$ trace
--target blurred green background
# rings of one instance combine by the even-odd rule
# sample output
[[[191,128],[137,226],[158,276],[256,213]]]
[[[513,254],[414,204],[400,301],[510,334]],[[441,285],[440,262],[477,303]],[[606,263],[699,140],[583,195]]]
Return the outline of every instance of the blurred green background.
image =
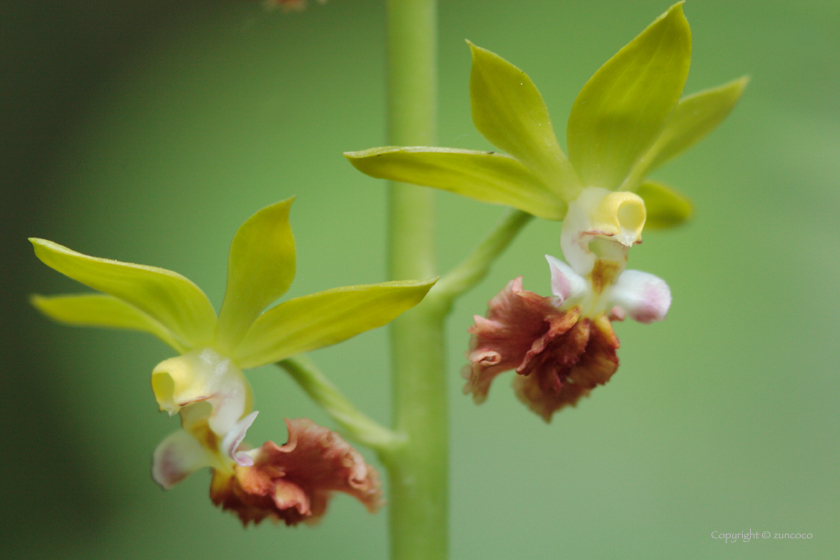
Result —
[[[340,494],[318,528],[262,526],[243,530],[236,519],[213,508],[207,498],[209,473],[199,472],[168,493],[149,479],[150,452],[178,423],[158,412],[149,385],[151,368],[172,352],[143,334],[68,328],[50,323],[26,304],[26,294],[84,290],[37,262],[25,237],[46,237],[85,253],[170,268],[188,276],[221,304],[229,243],[238,225],[263,205],[297,194],[292,216],[300,262],[291,297],[341,285],[383,281],[385,186],[354,171],[340,153],[384,144],[382,2],[337,0],[288,15],[248,1],[173,2],[51,1],[0,4],[2,96],[3,350],[2,557],[7,558],[386,558],[386,512],[369,516],[358,503]],[[451,500],[452,557],[507,559],[840,558],[838,392],[840,149],[840,4],[834,0],[690,0],[685,9],[695,37],[687,94],[748,74],[753,78],[739,107],[711,137],[654,175],[688,194],[696,203],[696,220],[672,233],[647,232],[644,244],[632,251],[630,265],[666,278],[675,298],[667,322],[655,325],[619,324],[621,368],[609,384],[547,425],[515,400],[504,375],[481,408],[460,393],[468,325],[506,281],[521,274],[527,288],[547,295],[550,276],[542,254],[559,255],[559,224],[536,221],[518,238],[487,279],[458,304],[450,320]],[[470,122],[467,83],[470,62],[465,38],[502,55],[528,72],[545,97],[562,141],[565,119],[579,88],[600,65],[669,6],[667,1],[454,0],[440,3],[440,146],[488,148]],[[381,329],[312,356],[345,392],[376,419],[389,418],[386,333]],[[269,367],[250,372],[261,416],[248,439],[286,441],[282,417],[306,417],[333,426],[278,369]],[[440,269],[456,263],[498,218],[502,209],[439,193]],[[723,543],[711,532],[811,532],[813,539]]]

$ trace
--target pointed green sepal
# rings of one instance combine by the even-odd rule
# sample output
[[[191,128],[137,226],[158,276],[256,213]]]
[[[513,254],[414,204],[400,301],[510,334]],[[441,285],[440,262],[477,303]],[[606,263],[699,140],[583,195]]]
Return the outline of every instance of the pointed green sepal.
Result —
[[[233,355],[234,360],[244,369],[282,360],[290,356],[337,343],[361,333],[384,325],[421,301],[436,280],[426,281],[397,281],[378,284],[343,287],[289,300],[267,311],[259,317]]]
[[[666,186],[656,182],[646,181],[639,186],[634,192],[644,200],[646,211],[646,220],[644,225],[645,229],[664,229],[676,226],[688,220],[693,214],[693,207],[689,199]]]
[[[749,77],[743,77],[726,84],[685,97],[677,105],[661,134],[641,163],[644,168],[643,173],[633,173],[641,177],[691,146],[715,129],[731,111],[741,96],[749,81]]]
[[[180,353],[185,353],[189,349],[179,342],[168,329],[135,307],[110,295],[100,294],[84,294],[80,295],[46,296],[32,295],[29,300],[40,312],[58,322],[70,325],[136,330],[152,334]]]
[[[470,96],[473,122],[481,134],[493,145],[517,159],[531,169],[555,192],[567,201],[575,199],[579,193],[580,187],[574,172],[557,142],[548,111],[541,95],[527,74],[496,54],[474,45],[468,41],[472,56],[472,66],[470,76]]]
[[[290,198],[261,209],[240,226],[232,242],[229,255],[227,288],[220,314],[215,337],[215,344],[222,353],[230,353],[242,339],[253,322],[264,309],[288,290],[294,278],[296,263],[295,241],[289,221],[289,210],[294,199]]]
[[[183,276],[165,269],[92,257],[71,250],[56,243],[44,239],[30,238],[38,258],[48,266],[69,277],[91,288],[111,295],[132,305],[145,313],[168,329],[179,342],[189,348],[209,343],[212,337],[216,322],[215,313],[205,294],[194,284]]]
[[[415,147],[384,147],[355,152],[348,152],[344,155],[359,170],[373,177],[437,188],[472,198],[480,201],[511,206],[545,219],[558,220],[565,216],[567,204],[553,192],[533,173],[517,160],[506,155],[487,152],[441,148]]]
[[[632,169],[659,136],[679,99],[689,70],[691,46],[690,30],[679,3],[673,6],[601,67],[584,86],[572,107],[567,130],[567,143],[570,159],[584,185],[615,189],[621,185]]]

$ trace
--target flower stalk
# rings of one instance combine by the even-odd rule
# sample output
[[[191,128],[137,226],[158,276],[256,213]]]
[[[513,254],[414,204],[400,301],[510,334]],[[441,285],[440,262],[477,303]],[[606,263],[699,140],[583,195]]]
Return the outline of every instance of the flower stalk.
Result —
[[[334,421],[341,426],[346,435],[358,442],[373,449],[385,457],[404,441],[404,436],[397,434],[373,420],[357,409],[323,374],[309,357],[302,354],[279,362],[276,364],[287,372],[295,381]]]
[[[444,315],[437,306],[426,301],[415,313],[404,315],[403,320],[391,323],[390,336],[392,367],[393,429],[406,436],[406,444],[385,459],[389,475],[390,548],[391,558],[434,560],[447,558],[448,453],[447,412],[444,346]],[[436,0],[387,0],[388,142],[394,144],[434,145],[436,123]],[[389,275],[393,279],[428,278],[436,274],[434,243],[434,193],[429,189],[392,182],[389,186]]]
[[[427,296],[426,301],[430,300],[438,302],[448,310],[456,299],[481,281],[488,273],[491,265],[508,246],[523,227],[529,223],[534,216],[518,209],[509,209],[504,214],[498,224],[482,241],[469,256],[451,271],[442,276]]]

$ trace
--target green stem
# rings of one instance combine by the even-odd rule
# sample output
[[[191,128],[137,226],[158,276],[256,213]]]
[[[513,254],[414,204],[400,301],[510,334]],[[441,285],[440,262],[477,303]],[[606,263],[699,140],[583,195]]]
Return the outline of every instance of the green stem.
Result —
[[[438,281],[426,298],[439,302],[440,306],[448,310],[451,306],[455,299],[473,287],[485,277],[491,265],[509,245],[518,233],[534,216],[518,209],[509,209],[496,226],[464,261]]]
[[[324,409],[342,428],[345,433],[354,440],[375,450],[382,455],[387,455],[400,445],[404,438],[379,424],[358,410],[320,371],[306,355],[299,355],[281,361],[276,364],[286,371],[312,399]]]
[[[443,560],[447,557],[448,433],[443,325],[445,314],[431,302],[423,302],[392,322],[390,330],[392,358],[393,428],[406,436],[406,443],[384,459],[389,475],[389,494],[391,557],[396,560]],[[393,145],[434,145],[436,118],[436,0],[387,0],[388,120],[388,142]],[[433,190],[405,184],[391,184],[389,188],[389,266],[391,279],[431,278],[435,275]]]

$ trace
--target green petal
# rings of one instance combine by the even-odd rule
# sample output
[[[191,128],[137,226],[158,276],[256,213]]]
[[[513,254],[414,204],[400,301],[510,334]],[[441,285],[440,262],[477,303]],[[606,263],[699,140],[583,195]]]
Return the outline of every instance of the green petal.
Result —
[[[216,345],[222,353],[231,353],[263,309],[286,292],[294,279],[296,263],[295,243],[289,220],[289,210],[294,199],[290,198],[262,209],[249,218],[238,230],[233,240],[229,255],[227,288],[216,331]]]
[[[690,29],[683,15],[681,3],[673,6],[601,67],[582,89],[572,108],[567,130],[569,157],[584,185],[615,189],[621,185],[631,170],[658,137],[680,97],[689,69],[691,45]]]
[[[680,100],[661,134],[641,163],[644,169],[641,173],[633,173],[640,177],[686,149],[704,137],[720,124],[734,107],[747,85],[750,78],[744,77],[722,86],[697,93]]]
[[[168,329],[135,307],[110,295],[100,294],[85,294],[83,295],[46,296],[34,295],[30,297],[30,302],[41,312],[56,321],[70,325],[125,329],[147,332],[157,337],[180,353],[185,353],[189,349],[177,341]]]
[[[36,238],[30,238],[38,258],[48,266],[69,277],[91,288],[114,296],[136,307],[160,323],[172,333],[180,343],[189,348],[208,343],[211,339],[216,321],[215,313],[205,294],[189,280],[178,274],[164,269],[87,256],[50,241]]]
[[[556,193],[568,201],[575,199],[581,190],[573,170],[557,142],[548,111],[541,95],[529,77],[520,69],[493,53],[468,42],[472,56],[472,67],[470,77],[470,95],[473,122],[481,134],[492,144],[520,161],[532,170]]]
[[[644,201],[647,213],[645,224],[645,229],[666,229],[680,224],[689,219],[693,214],[693,207],[691,203],[686,197],[659,183],[647,181],[640,185],[635,191]]]
[[[545,219],[558,220],[565,216],[567,204],[521,163],[511,157],[497,153],[441,148],[413,147],[383,147],[356,152],[348,152],[344,154],[357,169],[373,177],[443,189],[481,201],[511,206]]]
[[[234,359],[243,369],[278,361],[290,356],[340,342],[368,330],[382,326],[421,301],[436,280],[426,281],[397,281],[378,284],[343,287],[289,300],[276,306],[260,316],[234,354]]]

